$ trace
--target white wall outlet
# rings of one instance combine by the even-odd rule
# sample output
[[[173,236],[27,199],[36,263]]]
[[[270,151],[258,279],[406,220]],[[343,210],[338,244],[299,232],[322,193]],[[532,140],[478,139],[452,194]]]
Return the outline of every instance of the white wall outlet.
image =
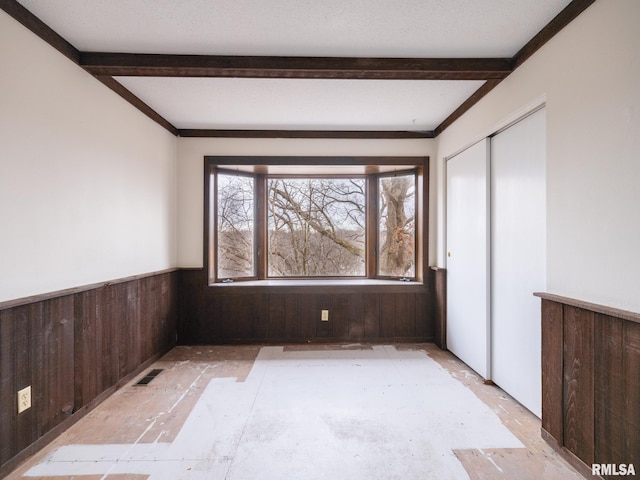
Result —
[[[327,310],[321,310],[321,321],[328,321],[329,319],[329,311]]]
[[[28,386],[18,392],[18,414],[30,408],[31,406],[31,386]]]

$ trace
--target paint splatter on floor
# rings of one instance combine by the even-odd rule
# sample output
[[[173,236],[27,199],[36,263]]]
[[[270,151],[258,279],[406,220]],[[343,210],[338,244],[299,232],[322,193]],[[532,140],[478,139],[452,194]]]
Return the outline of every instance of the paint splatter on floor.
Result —
[[[522,441],[507,428],[493,409],[424,350],[378,346],[341,348],[341,346],[313,348],[264,347],[259,350],[239,347],[230,359],[217,358],[219,348],[176,350],[152,367],[166,370],[146,388],[123,388],[104,404],[112,415],[119,406],[136,405],[127,432],[121,420],[110,422],[110,414],[98,414],[102,405],[20,470],[25,478],[76,478],[90,474],[92,478],[209,479],[245,480],[250,478],[307,479],[397,478],[402,479],[446,478],[450,479],[489,478],[474,473],[474,465],[480,465],[479,472],[513,473],[513,467],[504,464],[505,452],[526,455],[528,451]],[[93,424],[93,436],[82,425]]]

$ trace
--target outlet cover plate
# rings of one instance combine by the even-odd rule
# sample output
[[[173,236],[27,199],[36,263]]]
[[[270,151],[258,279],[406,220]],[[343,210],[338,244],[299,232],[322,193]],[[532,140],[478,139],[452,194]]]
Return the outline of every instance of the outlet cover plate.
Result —
[[[28,386],[18,392],[18,414],[30,408],[31,406],[31,386]]]

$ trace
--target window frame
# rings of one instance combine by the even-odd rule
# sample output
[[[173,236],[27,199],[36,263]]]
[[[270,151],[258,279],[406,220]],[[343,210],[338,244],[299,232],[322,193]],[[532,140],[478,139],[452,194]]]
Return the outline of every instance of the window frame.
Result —
[[[212,215],[209,221],[211,224],[211,233],[213,245],[217,245],[219,241],[218,215],[217,204],[215,201],[218,195],[218,175],[240,176],[252,178],[254,182],[253,209],[253,230],[252,234],[253,238],[253,275],[240,277],[233,277],[233,281],[254,281],[259,278],[258,271],[259,273],[258,262],[259,260],[258,251],[260,247],[259,226],[259,221],[257,195],[259,189],[258,184],[258,179],[254,174],[223,169],[220,168],[210,174],[213,180]],[[213,269],[214,276],[210,271],[209,278],[215,278],[217,282],[224,281],[220,278],[229,278],[227,277],[218,277],[218,248],[213,248],[211,253],[213,257],[213,261],[210,267]]]
[[[368,262],[367,253],[369,249],[368,226],[370,220],[369,215],[368,195],[370,174],[311,174],[306,175],[302,174],[263,174],[258,181],[264,181],[265,195],[262,197],[268,201],[268,196],[269,188],[268,183],[270,179],[342,179],[360,178],[365,180],[364,184],[365,192],[364,197],[365,205],[365,229],[364,236],[365,266],[363,275],[348,275],[300,276],[273,276],[269,274],[268,255],[265,255],[265,272],[262,278],[273,281],[284,280],[322,280],[351,279],[364,279],[368,278],[367,263]],[[264,232],[265,240],[261,245],[263,249],[268,251],[269,246],[268,217],[268,211],[265,220],[266,227]]]
[[[388,280],[396,283],[401,277],[378,275],[377,255],[379,234],[379,195],[378,186],[379,178],[415,172],[416,215],[415,242],[415,273],[408,283],[422,283],[427,275],[428,267],[426,263],[428,241],[429,157],[310,157],[298,156],[286,157],[206,156],[204,164],[204,234],[203,245],[204,263],[210,286],[233,284],[239,285],[264,281],[270,285],[293,282],[302,285],[318,282],[360,282],[368,280]],[[259,200],[266,197],[267,180],[271,178],[299,178],[364,177],[366,185],[365,198],[366,215],[365,246],[365,272],[363,276],[268,277],[266,248],[268,243],[267,220],[267,202]],[[254,222],[255,262],[254,276],[229,279],[217,278],[217,213],[216,209],[217,187],[216,174],[221,173],[255,176],[256,186],[254,200],[255,218]],[[319,171],[333,168],[337,170],[348,169],[348,173],[329,174]],[[300,174],[302,168],[307,171]],[[278,170],[272,173],[271,169]]]
[[[410,170],[399,170],[391,172],[378,174],[374,176],[376,187],[376,200],[375,205],[376,211],[370,220],[375,220],[375,227],[374,229],[376,237],[375,242],[375,253],[377,254],[380,248],[380,218],[379,214],[381,205],[380,179],[391,177],[402,176],[415,171],[414,180],[415,210],[415,223],[414,242],[416,247],[414,254],[414,272],[413,276],[407,277],[384,275],[380,273],[380,263],[376,261],[374,266],[375,268],[375,278],[386,279],[405,279],[409,281],[415,281],[418,275],[418,253],[420,240],[418,235],[419,211],[419,203],[422,193],[418,191],[419,185],[419,174],[415,168]]]

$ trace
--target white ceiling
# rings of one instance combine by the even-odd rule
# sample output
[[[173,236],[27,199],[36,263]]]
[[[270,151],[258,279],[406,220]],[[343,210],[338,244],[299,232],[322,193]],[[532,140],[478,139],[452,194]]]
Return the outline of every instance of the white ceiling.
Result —
[[[18,0],[29,10],[80,51],[105,52],[222,55],[434,58],[510,58],[566,6],[570,0],[119,0]],[[179,129],[376,130],[433,130],[468,97],[482,85],[483,81],[439,80],[329,80],[307,79],[117,77],[118,81]]]
[[[191,129],[263,129],[267,128],[301,130],[428,130],[434,128],[451,112],[451,105],[458,105],[482,85],[483,81],[466,81],[366,80],[213,78],[178,78],[116,77],[116,79],[147,104],[156,106],[156,111],[177,127]]]

